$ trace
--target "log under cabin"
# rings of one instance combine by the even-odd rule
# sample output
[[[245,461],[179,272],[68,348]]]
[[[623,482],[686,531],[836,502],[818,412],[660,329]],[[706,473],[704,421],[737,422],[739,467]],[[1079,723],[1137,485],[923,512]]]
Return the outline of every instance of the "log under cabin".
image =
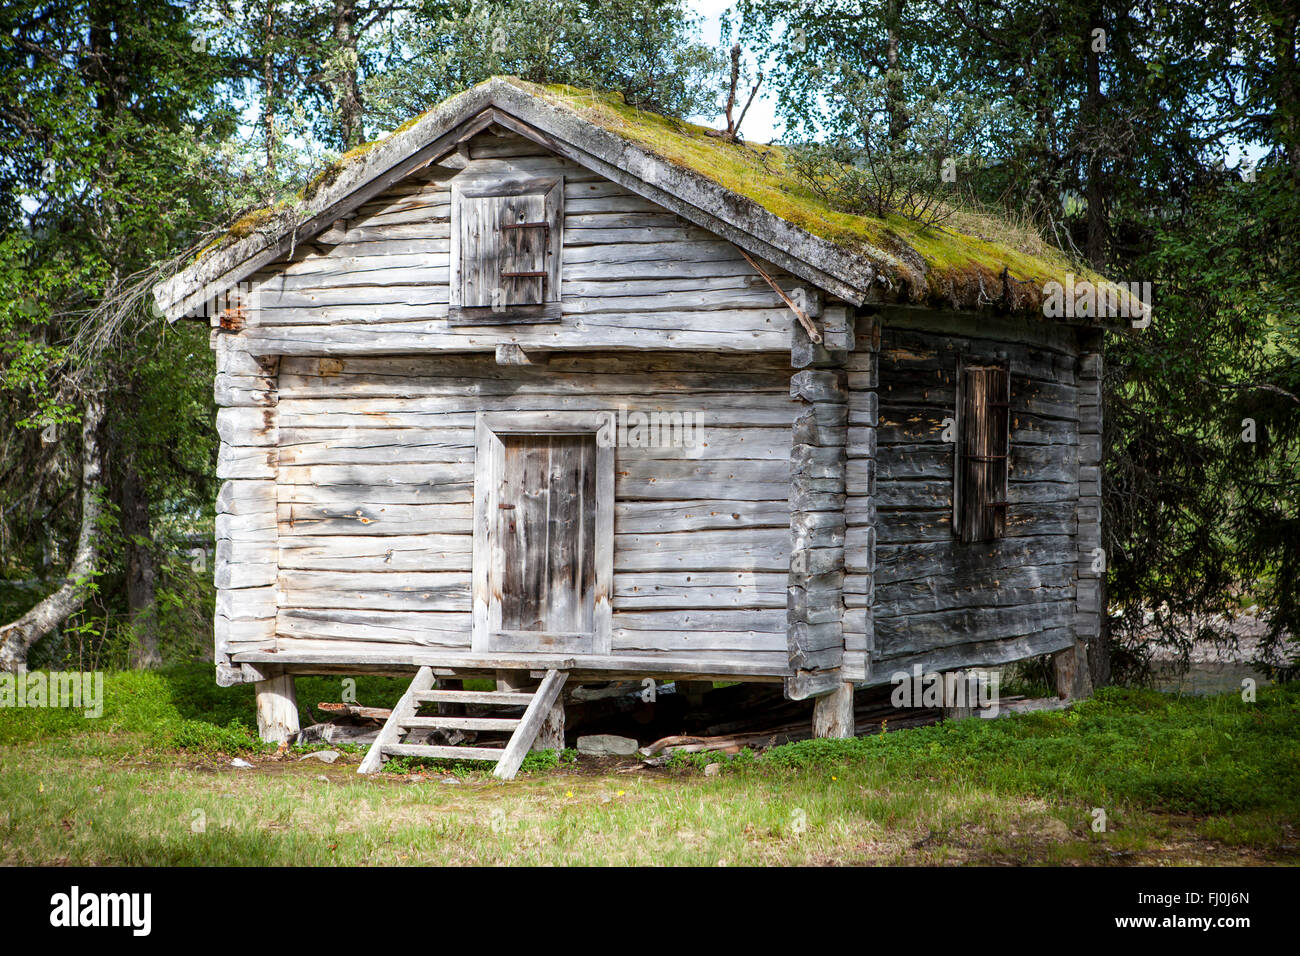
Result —
[[[496,77],[332,165],[294,202],[247,218],[154,292],[165,315],[211,318],[220,438],[215,640],[218,683],[257,682],[260,727],[272,739],[295,731],[294,674],[396,673],[413,679],[362,770],[402,752],[489,758],[509,777],[528,748],[562,741],[564,687],[619,678],[780,681],[791,699],[816,698],[814,728],[821,735],[852,735],[852,690],[904,672],[980,668],[1053,653],[1070,693],[1086,685],[1085,643],[1098,632],[1101,332],[1096,321],[1044,319],[1044,287],[1065,277],[1065,260],[968,234],[836,212],[796,177],[782,148],[727,141],[699,127],[634,110],[617,97]],[[493,694],[454,690],[456,678],[497,676],[503,704],[527,705],[504,750],[405,744],[423,703],[492,702]]]

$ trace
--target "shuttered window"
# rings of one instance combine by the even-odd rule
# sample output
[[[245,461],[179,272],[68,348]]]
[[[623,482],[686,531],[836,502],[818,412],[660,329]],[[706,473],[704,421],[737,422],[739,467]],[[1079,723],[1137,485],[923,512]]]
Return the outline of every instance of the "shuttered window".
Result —
[[[454,325],[488,325],[560,321],[560,263],[563,186],[562,177],[505,182],[452,184],[452,194],[449,322]]]
[[[1008,368],[1000,365],[970,363],[960,367],[958,379],[958,429],[954,478],[954,533],[964,542],[987,540],[1005,536],[1006,525],[1010,440],[1010,401]]]

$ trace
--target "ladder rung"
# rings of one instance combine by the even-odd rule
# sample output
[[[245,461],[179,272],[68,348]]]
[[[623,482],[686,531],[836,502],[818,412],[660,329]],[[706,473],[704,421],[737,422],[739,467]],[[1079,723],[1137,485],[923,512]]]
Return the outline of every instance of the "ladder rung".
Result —
[[[415,701],[424,702],[470,703],[512,705],[528,705],[532,700],[534,694],[522,692],[470,691],[460,690],[430,690],[414,694]]]
[[[504,752],[502,749],[473,747],[402,744],[389,744],[381,747],[385,755],[422,757],[458,760],[477,760],[497,762]]]
[[[431,728],[494,731],[514,730],[520,723],[519,719],[507,718],[443,716],[435,717],[413,717],[402,720],[400,725],[406,728]]]

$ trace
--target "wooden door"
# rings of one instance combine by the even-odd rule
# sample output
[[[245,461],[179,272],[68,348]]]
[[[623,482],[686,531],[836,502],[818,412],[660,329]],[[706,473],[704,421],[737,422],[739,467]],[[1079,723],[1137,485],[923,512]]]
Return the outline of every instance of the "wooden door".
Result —
[[[596,584],[597,444],[595,435],[542,434],[538,435],[501,435],[501,458],[490,523],[492,544],[491,595],[492,603],[490,649],[512,651],[555,651],[591,653],[594,645]]]

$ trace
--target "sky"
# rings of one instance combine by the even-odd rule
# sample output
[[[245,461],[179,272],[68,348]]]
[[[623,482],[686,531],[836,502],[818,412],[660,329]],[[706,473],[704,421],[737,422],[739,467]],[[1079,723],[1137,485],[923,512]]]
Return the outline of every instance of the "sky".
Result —
[[[745,139],[755,142],[767,143],[780,137],[782,128],[775,114],[774,101],[766,96],[761,86],[759,94],[747,113],[741,132]],[[733,0],[686,0],[686,7],[702,19],[701,28],[703,41],[714,47],[720,45],[720,15],[733,6]],[[694,117],[696,121],[718,126],[717,118]]]

